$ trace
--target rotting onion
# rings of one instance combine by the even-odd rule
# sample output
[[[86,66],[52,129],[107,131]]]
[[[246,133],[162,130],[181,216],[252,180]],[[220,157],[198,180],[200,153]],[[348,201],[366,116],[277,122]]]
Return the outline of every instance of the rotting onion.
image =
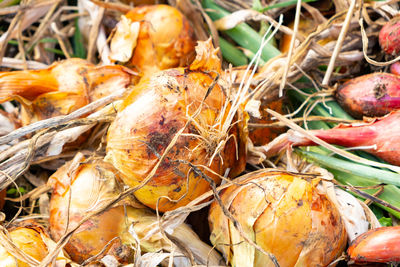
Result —
[[[221,66],[215,50],[210,41],[198,43],[196,60],[187,68],[168,69],[142,80],[125,100],[108,132],[106,161],[110,162],[121,172],[124,183],[131,187],[137,186],[146,179],[146,176],[151,175],[147,184],[135,192],[137,199],[155,210],[159,199],[159,211],[167,211],[184,205],[210,189],[210,183],[205,178],[209,177],[219,184],[222,175],[229,171],[229,176],[233,177],[244,170],[246,157],[247,123],[247,116],[240,104],[233,107],[229,97],[231,92],[224,85],[224,80],[220,78]],[[151,172],[153,168],[158,168],[153,176]],[[160,159],[160,165],[155,167]]]
[[[150,5],[137,7],[133,9],[121,18],[111,42],[111,59],[117,61],[124,63],[135,71],[142,75],[151,74],[155,71],[171,68],[187,66],[194,58],[195,39],[193,30],[188,21],[176,8],[166,5]]]
[[[400,263],[400,226],[396,226],[392,227],[383,227],[374,229],[364,233],[354,240],[350,246],[347,251],[350,258],[350,264],[354,263],[358,264],[377,263]]]
[[[372,117],[382,116],[387,114],[392,111],[400,108],[400,77],[389,73],[373,73],[357,77],[348,81],[338,88],[336,92],[336,98],[339,104],[351,115],[356,118],[362,118],[363,116]]]
[[[115,201],[122,191],[120,180],[118,173],[112,165],[100,159],[85,159],[79,152],[73,160],[66,164],[50,177],[49,184],[54,188],[50,203],[50,229],[52,237],[58,241],[67,231],[76,226],[88,213],[103,211],[97,215],[92,216],[74,232],[64,248],[75,262],[81,263],[85,261],[95,262],[107,255],[112,256],[121,264],[133,263],[135,259],[132,249],[138,250],[138,241],[142,252],[167,252],[174,250],[181,253],[180,249],[162,235],[159,229],[158,217],[148,208],[144,206],[131,197],[120,201],[109,207],[105,204],[111,201]],[[171,239],[181,241],[190,250],[197,264],[206,264],[208,259],[211,265],[219,265],[220,257],[212,248],[201,241],[188,225],[180,223],[168,228],[168,233]]]
[[[76,58],[74,58],[54,63],[48,69],[38,70],[14,71],[0,73],[0,102],[4,102],[15,99],[21,103],[23,108],[21,116],[23,125],[27,124],[59,115],[65,115],[73,111],[109,94],[118,89],[127,87],[131,82],[132,75],[130,70],[121,66],[96,66],[84,60]]]
[[[274,266],[271,258],[244,240],[235,225],[240,224],[243,234],[267,252],[273,254],[281,267],[292,266],[327,266],[339,256],[345,248],[347,241],[346,230],[338,211],[325,194],[319,192],[317,188],[320,178],[278,171],[261,170],[233,180],[235,183],[220,193],[222,203],[235,219],[237,223],[230,220],[224,213],[218,202],[214,201],[210,207],[209,220],[211,231],[211,241],[223,254],[226,260],[234,266]]]

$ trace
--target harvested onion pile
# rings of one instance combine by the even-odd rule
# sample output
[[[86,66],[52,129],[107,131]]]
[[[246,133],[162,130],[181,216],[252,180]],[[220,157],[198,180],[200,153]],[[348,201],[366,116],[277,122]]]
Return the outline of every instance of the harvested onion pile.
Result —
[[[87,266],[241,266],[330,266],[352,264],[399,263],[399,228],[394,226],[400,223],[400,110],[399,3],[367,1],[363,3],[341,0],[304,3],[289,1],[184,0],[174,1],[133,0],[111,1],[87,0],[57,2],[38,0],[22,1],[18,6],[12,1],[0,1],[0,83],[0,266],[51,266],[64,267]]]

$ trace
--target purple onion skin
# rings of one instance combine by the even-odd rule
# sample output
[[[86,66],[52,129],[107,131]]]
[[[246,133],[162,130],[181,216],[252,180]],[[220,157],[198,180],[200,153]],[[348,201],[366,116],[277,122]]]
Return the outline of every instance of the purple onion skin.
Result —
[[[390,72],[393,74],[398,75],[400,75],[400,61],[393,63],[390,68]]]
[[[397,56],[400,52],[400,16],[396,16],[386,23],[382,28],[379,34],[379,43],[381,47],[385,53],[390,55]]]
[[[338,88],[336,94],[336,98],[339,104],[351,115],[355,118],[360,119],[364,116],[369,117],[378,117],[383,116],[395,110],[400,108],[400,77],[393,74],[385,73],[373,73],[371,74],[361,76],[348,81]]]

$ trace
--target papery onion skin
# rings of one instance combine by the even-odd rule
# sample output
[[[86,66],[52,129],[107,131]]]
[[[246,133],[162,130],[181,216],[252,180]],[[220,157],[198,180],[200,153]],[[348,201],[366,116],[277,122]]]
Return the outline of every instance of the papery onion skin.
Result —
[[[355,239],[350,246],[347,251],[351,261],[357,264],[374,263],[400,263],[400,226],[395,226],[391,227],[383,227],[374,229],[364,233]]]
[[[54,63],[46,69],[40,70],[13,71],[0,73],[0,102],[3,102],[15,99],[22,103],[23,108],[21,117],[23,125],[60,115],[65,115],[86,105],[91,102],[109,94],[114,90],[126,87],[131,83],[132,75],[129,70],[121,66],[102,66],[98,67],[82,59],[74,58]]]
[[[364,116],[371,117],[376,117],[383,116],[394,110],[400,108],[400,77],[389,73],[373,73],[371,74],[363,75],[348,81],[338,88],[336,94],[336,98],[339,104],[351,115],[356,118],[360,119]]]
[[[50,203],[50,231],[53,238],[57,241],[65,234],[66,228],[70,229],[74,227],[90,212],[99,209],[104,202],[113,198],[118,194],[116,180],[116,171],[111,165],[99,160],[84,164],[81,164],[76,170],[71,170],[71,162],[65,165],[50,177],[49,184],[53,186],[53,191]],[[109,250],[115,245],[119,247],[119,252],[124,255],[113,255],[120,260],[120,263],[127,263],[132,260],[133,255],[125,252],[127,248],[121,245],[121,241],[118,237],[123,230],[127,227],[125,215],[130,213],[131,207],[126,207],[119,205],[109,209],[99,215],[92,217],[80,226],[78,230],[72,235],[68,243],[66,244],[65,249],[74,261],[81,263],[90,257],[98,254],[112,239],[117,238],[110,245]]]
[[[142,80],[125,100],[122,108],[109,128],[107,139],[107,153],[106,160],[111,163],[121,172],[124,183],[132,187],[138,186],[149,174],[176,135],[185,125],[191,116],[195,114],[220,68],[219,60],[209,40],[202,51],[199,47],[198,59],[194,61],[189,69],[182,68],[166,70]],[[223,90],[217,82],[205,100],[199,113],[192,122],[188,124],[160,165],[151,180],[142,188],[134,193],[137,199],[144,204],[156,210],[158,199],[163,196],[168,197],[177,203],[161,198],[158,207],[159,211],[166,211],[185,205],[198,196],[210,189],[209,183],[188,164],[194,165],[217,183],[221,182],[219,175],[224,175],[227,168],[231,169],[229,174],[232,178],[244,170],[246,150],[245,141],[247,137],[244,125],[247,118],[236,118],[233,125],[228,132],[221,132],[220,125],[225,122],[226,114],[220,112],[226,100]],[[212,61],[210,69],[202,69],[208,61]],[[214,155],[215,150],[219,147],[219,152]],[[231,109],[228,104],[227,112]]]
[[[312,179],[289,173],[263,170],[235,179],[240,185],[232,185],[220,193],[223,204],[232,214],[241,226],[245,234],[264,250],[274,255],[280,266],[326,266],[338,257],[345,248],[347,241],[346,231],[338,211],[325,195],[319,193],[316,187],[320,179]],[[211,241],[216,247],[233,266],[274,266],[269,257],[245,242],[228,219],[223,213],[216,200],[210,207],[209,220],[211,232]]]
[[[140,29],[136,47],[128,65],[127,66],[142,74],[150,74],[157,70],[161,70],[170,68],[187,66],[194,58],[195,44],[194,32],[186,18],[176,8],[166,5],[151,5],[147,6],[141,6],[133,9],[125,15],[134,22],[140,21]]]
[[[9,236],[12,241],[14,245],[30,256],[39,261],[39,262],[45,258],[48,253],[48,248],[41,236],[41,235],[45,234],[43,227],[35,223],[30,223],[23,226],[12,228],[9,232]],[[29,264],[20,260],[18,260],[13,256],[0,244],[0,266],[5,267],[29,267]]]
[[[384,51],[387,54],[397,56],[400,52],[400,16],[396,16],[386,23],[382,28],[379,33],[379,43],[381,47]]]

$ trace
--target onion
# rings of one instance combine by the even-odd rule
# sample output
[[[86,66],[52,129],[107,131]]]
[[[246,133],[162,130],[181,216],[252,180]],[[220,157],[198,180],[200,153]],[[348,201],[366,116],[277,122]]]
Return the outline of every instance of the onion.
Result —
[[[400,166],[400,122],[400,111],[396,111],[372,122],[358,123],[347,125],[340,125],[334,128],[326,130],[313,130],[308,132],[328,143],[349,147],[365,147],[363,150],[379,157],[389,163]],[[280,151],[289,145],[296,146],[303,146],[316,145],[306,137],[291,131],[289,132],[280,136],[266,146],[265,149],[266,155],[270,156],[275,155]]]
[[[112,40],[111,47],[111,59],[124,62],[128,61],[126,65],[141,74],[152,74],[155,70],[159,70],[182,66],[186,66],[194,59],[194,50],[195,44],[194,33],[187,19],[177,9],[167,5],[151,5],[134,8],[126,14],[116,28],[116,32]]]
[[[400,52],[400,16],[396,16],[386,23],[382,28],[379,33],[379,44],[386,54],[393,55],[398,55]]]
[[[104,208],[105,204],[116,199],[122,191],[118,173],[110,164],[98,159],[86,160],[79,152],[73,160],[62,167],[50,177],[49,184],[54,188],[50,203],[50,217],[49,221],[51,234],[54,239],[58,240],[69,230],[74,227],[90,212],[105,210],[98,215],[92,216],[74,232],[64,248],[75,262],[81,263],[91,257],[97,255],[95,261],[109,255],[114,257],[121,264],[131,263],[140,259],[134,259],[133,247],[136,251],[151,252],[174,251],[181,253],[180,249],[160,233],[158,218],[151,210],[131,198],[119,202],[110,207]],[[166,230],[173,241],[177,240],[185,244],[194,256],[196,263],[205,264],[209,259],[211,265],[219,265],[220,257],[211,247],[202,242],[192,230],[185,224],[175,222],[174,227],[166,226]]]
[[[361,118],[364,116],[373,117],[385,115],[394,110],[400,108],[400,77],[387,73],[373,73],[371,74],[361,76],[348,81],[338,88],[336,94],[336,98],[339,104],[350,114],[356,118]]]
[[[49,68],[41,70],[13,71],[0,73],[0,102],[4,102],[15,99],[21,102],[23,108],[22,113],[22,121],[24,125],[37,121],[60,115],[65,115],[79,108],[84,106],[90,102],[109,94],[116,88],[125,87],[129,85],[131,81],[131,75],[128,70],[121,66],[105,66],[97,67],[82,59],[74,58],[54,63]]]
[[[19,226],[15,226],[10,229],[7,235],[12,246],[4,240],[5,237],[2,233],[2,241],[0,247],[0,266],[5,267],[25,267],[32,266],[36,259],[36,264],[45,258],[51,248],[55,246],[55,243],[48,236],[44,228],[36,222],[30,220],[22,222]],[[65,264],[70,262],[70,260],[64,256],[63,252],[60,252],[57,258],[56,266],[65,266]]]
[[[362,264],[371,263],[400,263],[400,226],[395,226],[393,227],[383,227],[374,229],[367,232],[359,236],[350,246],[347,251],[350,258],[350,263]]]
[[[159,199],[159,211],[166,211],[185,205],[198,196],[210,189],[209,182],[202,177],[201,172],[219,184],[221,176],[229,169],[229,176],[235,176],[244,170],[246,153],[246,115],[242,112],[236,112],[229,102],[227,88],[222,86],[224,81],[220,78],[218,83],[212,86],[213,80],[217,78],[221,70],[220,62],[210,41],[200,42],[197,48],[197,58],[187,69],[179,68],[162,71],[141,81],[124,101],[123,107],[119,110],[116,118],[109,128],[107,139],[107,153],[106,160],[114,165],[121,172],[124,183],[131,187],[137,186],[149,175],[161,156],[165,153],[164,157],[150,181],[139,190],[135,192],[136,199],[155,210]],[[174,137],[181,131],[184,131],[175,141]],[[171,144],[171,149],[166,152],[167,147]]]
[[[120,186],[117,182],[115,172],[112,166],[100,160],[91,162],[84,164],[84,159],[78,154],[74,161],[68,163],[62,167],[50,177],[49,184],[53,186],[53,191],[50,203],[50,219],[49,219],[51,235],[57,242],[67,230],[76,226],[88,212],[98,210],[106,201],[115,197],[119,192],[118,187]],[[132,208],[126,206],[126,212],[123,205],[118,205],[97,216],[94,216],[87,221],[74,233],[64,248],[74,261],[81,263],[88,258],[96,255],[102,251],[110,241],[111,246],[116,246],[120,249],[114,249],[119,253],[113,255],[120,260],[120,263],[127,263],[133,260],[133,255],[127,247],[122,245],[120,239],[118,239],[119,234],[126,229],[129,225],[125,218],[125,212],[130,213]],[[110,240],[116,238],[115,243]],[[111,253],[113,248],[108,247]]]
[[[303,175],[276,171],[260,170],[237,179],[235,184],[222,191],[220,195],[222,203],[237,221],[246,236],[267,252],[273,254],[281,267],[290,266],[326,266],[342,254],[347,242],[347,237],[344,225],[338,211],[325,195],[319,192],[316,187],[321,179]],[[209,219],[211,231],[211,241],[216,247],[233,266],[275,266],[270,258],[243,239],[232,221],[226,217],[217,202],[213,202],[210,208]]]
[[[397,62],[393,63],[390,67],[390,71],[391,73],[396,75],[400,75],[400,62]]]

